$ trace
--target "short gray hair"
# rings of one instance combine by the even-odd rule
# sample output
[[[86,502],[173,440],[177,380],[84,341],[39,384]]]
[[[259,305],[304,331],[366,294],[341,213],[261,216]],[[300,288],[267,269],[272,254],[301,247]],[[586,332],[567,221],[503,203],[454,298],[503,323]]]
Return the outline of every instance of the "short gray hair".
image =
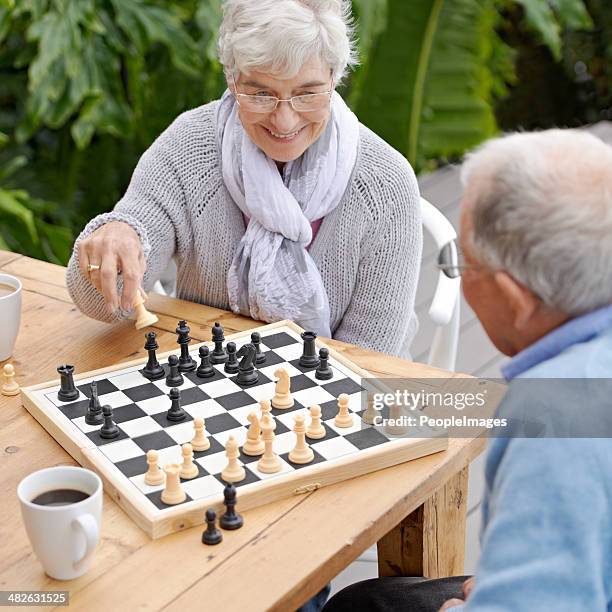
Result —
[[[251,69],[265,69],[288,78],[294,78],[304,63],[313,57],[318,57],[328,64],[336,84],[344,76],[347,68],[358,63],[350,1],[344,0],[225,0],[223,6],[223,20],[219,31],[218,52],[226,74],[235,77],[241,72],[248,74]]]
[[[545,304],[573,317],[612,303],[612,148],[585,131],[553,129],[536,133],[518,133],[489,141],[467,156],[461,173],[464,186],[470,183],[473,229],[471,242],[476,257],[491,268],[504,270],[538,296]]]

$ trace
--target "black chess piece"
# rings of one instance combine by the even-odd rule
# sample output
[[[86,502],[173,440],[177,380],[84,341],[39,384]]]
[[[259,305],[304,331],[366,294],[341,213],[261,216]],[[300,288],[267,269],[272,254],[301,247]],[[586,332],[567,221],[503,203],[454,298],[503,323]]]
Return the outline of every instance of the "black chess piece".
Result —
[[[205,346],[201,346],[199,349],[199,355],[201,362],[199,366],[196,371],[196,375],[200,378],[209,378],[214,376],[215,370],[210,363],[209,347]]]
[[[64,402],[68,402],[76,400],[79,396],[79,392],[74,383],[73,374],[75,369],[73,365],[62,365],[57,368],[57,372],[61,375],[60,384],[60,389],[58,393],[58,399]]]
[[[206,512],[206,519],[207,527],[202,535],[202,543],[209,545],[214,545],[219,544],[222,540],[223,536],[221,531],[217,529],[215,524],[216,520],[216,512],[212,509],[208,509]]]
[[[316,349],[315,340],[317,336],[316,333],[309,331],[305,331],[300,335],[304,342],[303,348],[303,352],[299,360],[299,365],[306,368],[316,368],[319,364],[319,359],[316,353]]]
[[[86,424],[91,425],[100,425],[103,423],[104,419],[101,405],[98,398],[97,383],[94,379],[91,384],[91,397],[90,395],[87,411],[85,417]]]
[[[216,321],[212,329],[212,337],[215,347],[211,355],[211,363],[215,365],[225,363],[228,357],[223,345],[224,339],[225,341],[223,327]]]
[[[102,407],[104,423],[101,428],[99,433],[101,438],[106,439],[113,439],[119,436],[120,432],[119,428],[117,426],[113,420],[113,410],[108,404]]]
[[[224,496],[224,503],[226,507],[226,511],[221,517],[219,523],[221,528],[228,530],[233,530],[238,529],[244,525],[243,517],[234,510],[237,502],[236,486],[232,483],[228,483],[225,487],[223,492]]]
[[[262,352],[261,347],[261,336],[259,332],[253,332],[251,335],[251,343],[256,347],[256,353],[255,364],[259,366],[260,365],[266,362],[266,355]]]
[[[196,361],[189,355],[189,343],[192,339],[189,335],[190,329],[187,325],[185,320],[181,320],[175,330],[178,336],[178,340],[177,341],[180,346],[181,352],[179,359],[179,367],[178,365],[179,372],[187,372],[195,370],[197,366]]]
[[[259,378],[259,374],[255,369],[253,364],[255,359],[256,351],[255,347],[252,344],[248,343],[241,347],[236,356],[241,359],[238,370],[238,374],[235,380],[238,385],[243,386],[251,386],[257,384]]]
[[[225,364],[224,369],[225,373],[234,374],[238,373],[239,369],[239,365],[236,354],[236,344],[233,342],[227,342],[226,348],[228,359]]]
[[[328,380],[333,378],[333,372],[328,362],[329,358],[329,350],[323,347],[319,351],[319,359],[320,363],[315,372],[315,378],[322,380]]]
[[[171,388],[168,396],[171,401],[171,406],[166,415],[167,419],[174,422],[182,421],[186,418],[186,414],[181,406],[180,391],[176,388]]]
[[[156,356],[156,351],[159,347],[159,346],[156,340],[156,333],[152,331],[145,334],[146,340],[144,347],[148,352],[148,360],[146,365],[141,372],[144,377],[150,380],[157,380],[162,378],[165,376],[165,372],[163,368],[159,363]]]
[[[184,382],[183,377],[179,371],[179,359],[174,355],[170,355],[168,359],[169,373],[167,377],[165,382],[168,387],[176,387],[181,386]]]

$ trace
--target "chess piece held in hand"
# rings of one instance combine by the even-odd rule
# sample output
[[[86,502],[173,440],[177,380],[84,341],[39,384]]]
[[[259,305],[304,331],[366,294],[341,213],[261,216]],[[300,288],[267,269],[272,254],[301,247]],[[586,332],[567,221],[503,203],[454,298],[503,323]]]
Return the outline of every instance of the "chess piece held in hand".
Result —
[[[158,322],[158,317],[154,314],[149,312],[144,305],[145,297],[142,291],[138,290],[135,297],[134,306],[136,317],[135,327],[140,330],[146,327],[151,326]]]

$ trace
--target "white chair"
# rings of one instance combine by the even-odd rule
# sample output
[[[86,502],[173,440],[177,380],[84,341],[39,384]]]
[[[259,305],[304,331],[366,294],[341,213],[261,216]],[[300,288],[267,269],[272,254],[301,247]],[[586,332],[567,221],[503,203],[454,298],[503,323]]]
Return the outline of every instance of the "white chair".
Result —
[[[433,366],[451,371],[455,370],[460,320],[460,277],[453,278],[442,269],[438,269],[438,278],[435,292],[428,312],[429,316],[437,328],[434,334],[429,352],[427,363]],[[421,197],[421,211],[423,227],[432,237],[440,253],[444,252],[446,262],[450,264],[457,264],[456,233],[455,229],[445,216],[433,205]]]

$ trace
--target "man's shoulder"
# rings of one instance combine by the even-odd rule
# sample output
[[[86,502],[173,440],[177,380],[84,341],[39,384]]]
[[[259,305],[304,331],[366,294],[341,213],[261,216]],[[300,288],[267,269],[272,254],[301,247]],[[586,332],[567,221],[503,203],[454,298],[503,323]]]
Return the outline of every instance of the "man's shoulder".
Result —
[[[610,365],[612,361],[612,327],[606,331],[586,341],[574,344],[557,355],[540,363],[526,371],[521,378],[606,378],[612,375]]]

